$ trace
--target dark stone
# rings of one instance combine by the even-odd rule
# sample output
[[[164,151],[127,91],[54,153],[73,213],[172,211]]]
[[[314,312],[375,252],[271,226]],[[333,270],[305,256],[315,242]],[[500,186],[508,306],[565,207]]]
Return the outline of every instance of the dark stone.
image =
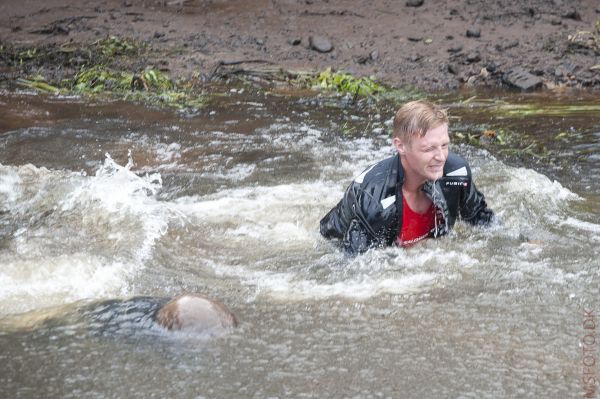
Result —
[[[581,21],[581,17],[580,13],[576,10],[572,10],[572,11],[565,13],[567,14],[562,15],[563,18],[568,19],[572,19],[577,21]]]
[[[510,70],[504,74],[503,79],[504,82],[512,86],[522,90],[532,90],[541,86],[543,82],[540,78],[526,71],[522,67],[517,67]]]
[[[406,6],[411,7],[419,7],[423,5],[424,4],[424,0],[407,0],[406,5]]]
[[[295,39],[290,39],[289,42],[291,45],[296,46],[301,44],[302,40],[299,38],[293,38]]]
[[[309,39],[309,48],[317,51],[323,53],[327,53],[332,51],[333,50],[333,46],[330,40],[324,37],[320,36],[310,36]]]
[[[476,52],[472,52],[468,54],[467,53],[466,60],[469,63],[475,63],[480,61],[481,59],[480,54]]]
[[[463,47],[462,45],[456,45],[446,50],[449,52],[454,54],[458,53],[462,51]]]
[[[364,55],[362,55],[355,58],[355,59],[357,63],[362,65],[366,64],[371,60],[370,56]]]
[[[544,75],[544,71],[540,69],[534,69],[530,72],[534,75],[537,76],[542,76]]]
[[[487,63],[486,66],[485,66],[488,71],[493,74],[494,73],[497,71],[498,67],[498,65],[493,61],[491,61]]]
[[[457,90],[459,87],[459,83],[456,81],[451,81],[447,83],[446,86],[449,90]]]
[[[422,40],[422,37],[412,36],[407,37],[408,40],[414,42],[418,42]]]
[[[472,38],[478,38],[481,36],[481,32],[479,28],[468,28],[466,32],[466,36]]]
[[[453,64],[448,64],[447,68],[449,73],[454,74],[452,75],[457,75],[459,73],[459,69],[458,69],[457,65]]]

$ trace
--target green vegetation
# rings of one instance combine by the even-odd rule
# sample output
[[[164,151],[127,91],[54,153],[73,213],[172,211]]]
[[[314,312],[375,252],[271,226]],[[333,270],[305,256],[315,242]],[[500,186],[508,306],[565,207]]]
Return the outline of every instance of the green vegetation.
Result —
[[[135,101],[155,106],[198,109],[204,106],[206,99],[198,90],[184,83],[175,83],[164,73],[153,67],[147,67],[141,71],[137,68],[132,71],[132,65],[138,65],[147,49],[145,44],[114,36],[109,36],[83,47],[75,44],[66,44],[59,46],[50,46],[42,50],[35,48],[2,48],[0,55],[6,64],[19,67],[24,76],[16,81],[20,86],[46,93],[59,94],[74,94],[104,99],[119,99]],[[54,79],[47,79],[39,73],[48,64],[60,65],[61,74],[56,74]]]
[[[114,71],[101,66],[96,66],[89,68],[84,68],[71,80],[63,81],[59,87],[49,84],[43,77],[38,75],[27,79],[19,79],[18,83],[22,86],[47,93],[70,93],[101,98],[118,98],[153,105],[180,108],[190,108],[197,109],[203,107],[206,101],[205,97],[196,93],[192,90],[182,87],[178,87],[163,73],[155,69],[147,69],[138,74],[130,72]]]
[[[61,90],[58,88],[47,83],[42,76],[37,75],[29,79],[25,79],[21,78],[17,80],[17,83],[22,86],[42,92],[49,93],[59,93]]]
[[[129,39],[125,39],[114,36],[110,36],[94,42],[94,46],[98,49],[100,53],[106,57],[125,56],[130,56],[139,54],[145,46],[142,44]]]
[[[331,90],[343,94],[348,93],[355,96],[373,96],[378,93],[381,93],[387,90],[383,86],[375,82],[373,78],[367,77],[357,78],[348,73],[334,72],[329,68],[324,71],[320,72],[313,81],[313,85],[323,89]]]
[[[600,105],[596,104],[566,105],[529,104],[498,104],[491,107],[494,111],[503,116],[512,117],[543,116],[565,116],[574,115],[579,113],[600,112]]]
[[[296,78],[289,81],[292,85],[308,87],[329,92],[345,95],[351,95],[354,102],[359,98],[365,98],[377,101],[388,101],[394,103],[402,102],[424,96],[419,91],[408,88],[398,89],[385,86],[375,81],[373,77],[356,77],[349,73],[345,72],[334,72],[330,67],[325,70],[317,73],[296,73]]]

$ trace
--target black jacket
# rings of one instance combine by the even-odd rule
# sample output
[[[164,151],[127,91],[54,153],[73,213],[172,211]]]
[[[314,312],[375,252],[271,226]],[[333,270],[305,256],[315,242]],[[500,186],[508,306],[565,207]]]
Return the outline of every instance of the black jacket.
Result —
[[[397,154],[370,167],[354,180],[347,189],[342,200],[320,221],[320,232],[324,237],[340,239],[345,250],[352,254],[363,252],[370,248],[390,245],[394,243],[401,229],[403,208],[402,193],[402,184],[404,180],[404,174],[399,155]],[[444,166],[443,177],[433,182],[426,182],[423,189],[436,207],[436,223],[429,236],[436,237],[447,234],[454,224],[459,215],[464,220],[474,225],[489,224],[494,213],[488,208],[483,195],[477,190],[471,178],[471,171],[467,162],[459,156],[450,152]]]

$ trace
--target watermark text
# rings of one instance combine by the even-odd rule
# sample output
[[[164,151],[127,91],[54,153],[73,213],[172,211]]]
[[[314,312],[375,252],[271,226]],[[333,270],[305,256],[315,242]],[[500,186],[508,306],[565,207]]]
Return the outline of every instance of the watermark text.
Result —
[[[581,340],[582,354],[582,373],[583,397],[587,399],[593,398],[597,398],[598,392],[598,375],[597,371],[598,347],[598,318],[592,307],[584,306],[583,311],[583,332]]]

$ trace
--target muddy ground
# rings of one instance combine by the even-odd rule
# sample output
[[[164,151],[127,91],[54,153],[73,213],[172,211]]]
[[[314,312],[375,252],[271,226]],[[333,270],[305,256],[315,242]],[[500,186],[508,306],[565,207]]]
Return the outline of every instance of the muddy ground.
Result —
[[[81,48],[109,35],[136,39],[147,44],[149,50],[131,63],[133,67],[156,66],[167,72],[173,78],[197,75],[206,79],[218,77],[229,67],[239,71],[279,67],[289,70],[319,71],[329,67],[362,76],[373,76],[378,80],[394,86],[414,86],[425,90],[454,89],[464,85],[479,86],[516,86],[526,89],[569,87],[600,88],[600,3],[596,0],[507,0],[497,1],[475,0],[376,0],[372,1],[346,0],[40,0],[3,0],[0,4],[0,42],[4,54],[0,66],[0,74],[5,82],[23,73],[68,74],[88,61],[78,52],[66,52],[63,57],[50,57],[31,64],[31,58],[16,61],[14,54],[30,49]]]

